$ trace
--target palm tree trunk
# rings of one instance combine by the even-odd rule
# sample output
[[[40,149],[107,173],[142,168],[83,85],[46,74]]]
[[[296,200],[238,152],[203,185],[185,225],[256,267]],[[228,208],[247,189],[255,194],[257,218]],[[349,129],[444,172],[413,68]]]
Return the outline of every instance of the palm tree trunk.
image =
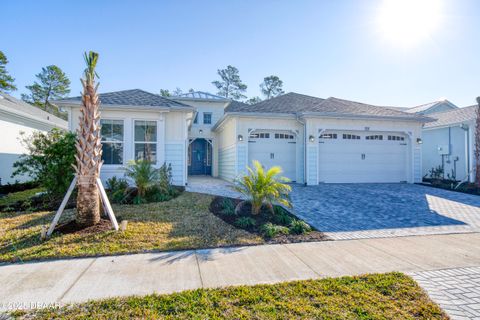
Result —
[[[97,89],[94,85],[93,81],[87,79],[86,81],[82,80],[83,89],[82,104],[79,128],[77,132],[78,139],[76,145],[77,153],[76,157],[77,163],[76,169],[78,177],[77,211],[76,220],[77,224],[84,227],[94,225],[100,221],[100,205],[99,192],[96,184],[96,180],[99,176],[100,169],[102,164],[101,158],[102,152],[100,132],[100,127],[99,98],[97,94]]]

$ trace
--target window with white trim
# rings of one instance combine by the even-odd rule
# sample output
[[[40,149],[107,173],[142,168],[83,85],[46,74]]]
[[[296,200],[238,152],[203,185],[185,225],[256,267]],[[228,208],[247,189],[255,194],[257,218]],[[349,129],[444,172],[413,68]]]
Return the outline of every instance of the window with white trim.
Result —
[[[157,122],[153,121],[135,120],[134,129],[134,154],[135,160],[145,160],[149,161],[154,164],[156,163],[157,153]]]
[[[210,113],[204,112],[203,115],[203,124],[211,124],[212,122],[212,113]]]
[[[337,139],[337,134],[335,133],[324,133],[319,136],[319,139]]]
[[[365,139],[368,140],[383,140],[383,135],[368,135],[370,136],[366,136]]]
[[[360,140],[360,136],[352,134],[343,134],[343,139],[352,140]]]
[[[101,127],[102,155],[102,159],[106,165],[119,165],[123,164],[123,156],[124,134],[124,125],[123,120],[100,119]]]
[[[401,136],[389,135],[388,136],[388,140],[391,141],[404,141],[405,139],[405,138]]]

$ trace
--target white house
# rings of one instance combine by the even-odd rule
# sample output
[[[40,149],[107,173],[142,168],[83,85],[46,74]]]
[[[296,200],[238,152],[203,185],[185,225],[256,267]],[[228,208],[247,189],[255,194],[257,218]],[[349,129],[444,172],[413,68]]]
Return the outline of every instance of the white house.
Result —
[[[19,156],[27,151],[20,143],[21,132],[29,135],[36,131],[49,131],[54,128],[67,129],[67,121],[59,118],[38,108],[28,104],[5,93],[0,92],[0,124],[1,132],[0,155],[0,184],[12,183],[16,181],[23,181],[28,179],[28,177],[22,177],[10,178],[13,171],[13,163],[18,160]]]
[[[469,107],[459,108],[450,102],[445,100],[413,108],[407,110],[407,112],[421,112],[436,121],[426,123],[423,130],[423,144],[422,148],[423,170],[423,176],[429,175],[429,171],[433,168],[442,167],[444,171],[444,178],[450,177],[457,180],[474,181],[475,157],[474,159],[475,141],[474,137],[477,105],[474,105]],[[429,108],[420,108],[425,106],[429,106]]]
[[[334,98],[323,99],[295,93],[290,93],[253,105],[233,101],[204,92],[194,92],[177,97],[165,98],[139,89],[100,94],[104,165],[102,171],[102,179],[123,174],[121,167],[130,159],[150,158],[158,166],[169,162],[173,168],[173,180],[176,185],[186,185],[190,175],[210,175],[231,181],[246,172],[246,167],[254,160],[258,160],[266,167],[280,165],[284,171],[284,175],[296,182],[311,185],[325,182],[342,183],[365,182],[419,182],[422,178],[421,140],[423,123],[430,119],[415,113],[409,113],[393,108],[376,106]],[[69,111],[69,128],[74,131],[78,126],[80,98],[76,97],[56,102]]]

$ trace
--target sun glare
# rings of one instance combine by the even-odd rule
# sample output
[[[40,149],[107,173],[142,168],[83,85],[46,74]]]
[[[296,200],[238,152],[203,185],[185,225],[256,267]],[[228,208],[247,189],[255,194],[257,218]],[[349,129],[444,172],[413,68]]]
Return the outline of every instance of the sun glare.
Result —
[[[397,46],[405,48],[409,48],[429,39],[434,31],[438,28],[441,18],[442,0],[383,0],[380,6],[378,14],[378,24],[379,32],[390,42]]]

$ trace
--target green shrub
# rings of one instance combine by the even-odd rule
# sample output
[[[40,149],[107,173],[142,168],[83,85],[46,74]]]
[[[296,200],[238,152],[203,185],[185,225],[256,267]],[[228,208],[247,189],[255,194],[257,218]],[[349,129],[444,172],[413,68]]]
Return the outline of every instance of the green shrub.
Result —
[[[168,165],[164,164],[158,169],[153,166],[149,161],[139,160],[137,161],[130,161],[128,165],[125,169],[125,176],[133,180],[136,188],[136,193],[131,201],[135,204],[150,202],[156,202],[167,201],[173,198],[179,194],[179,190],[175,188],[171,185],[172,173],[171,174],[172,169],[170,164]]]
[[[249,217],[240,217],[235,220],[235,224],[237,227],[245,229],[248,228],[255,226],[256,222],[253,218]]]
[[[280,206],[274,206],[274,211],[273,222],[274,222],[281,225],[288,226],[292,223],[293,219],[286,211],[285,209],[284,209]]]
[[[227,198],[224,198],[222,202],[222,214],[231,216],[234,215],[235,215],[235,206],[232,200]]]
[[[76,137],[74,133],[62,131],[57,129],[53,129],[46,133],[38,131],[29,136],[25,136],[22,132],[21,144],[26,147],[28,153],[21,156],[19,160],[14,163],[13,167],[15,168],[12,177],[27,175],[39,183],[44,187],[49,195],[57,198],[63,196],[70,184],[74,176],[74,170],[72,166],[75,164],[75,157],[76,149],[75,147]]]
[[[282,170],[279,166],[275,166],[265,171],[259,161],[253,161],[254,169],[247,167],[248,173],[249,174],[236,181],[235,190],[245,195],[252,205],[252,214],[259,214],[263,205],[268,205],[271,207],[274,202],[276,202],[286,206],[291,206],[289,198],[290,186],[285,183],[290,181],[287,178],[279,176],[282,172]]]
[[[126,199],[128,195],[127,196],[127,191],[129,186],[127,181],[125,179],[114,176],[106,181],[107,192],[109,197],[112,202],[117,203],[121,203],[125,202]]]
[[[289,229],[291,234],[302,234],[307,233],[311,231],[311,227],[305,222],[301,220],[295,219],[291,222]]]
[[[289,229],[286,227],[278,225],[273,224],[269,222],[261,226],[260,229],[261,233],[267,238],[272,238],[280,234],[289,234]]]

